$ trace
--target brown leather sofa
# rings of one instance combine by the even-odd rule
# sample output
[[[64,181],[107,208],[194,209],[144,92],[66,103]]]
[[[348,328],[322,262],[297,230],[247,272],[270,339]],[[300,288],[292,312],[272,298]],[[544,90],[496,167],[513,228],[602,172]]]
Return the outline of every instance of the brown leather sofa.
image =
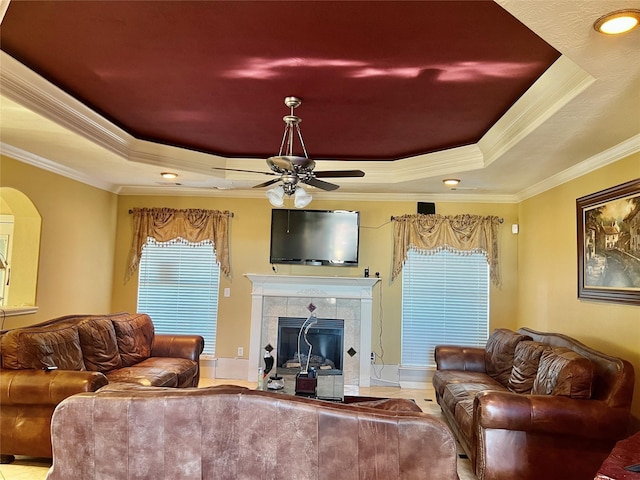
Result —
[[[518,332],[502,329],[492,332],[485,349],[454,346],[438,346],[435,351],[437,370],[432,378],[437,398],[444,416],[469,457],[479,480],[575,480],[592,479],[616,442],[627,435],[634,384],[634,367],[627,361],[600,353],[565,335],[537,332],[523,327]]]
[[[173,387],[197,387],[200,373],[199,358],[204,346],[203,337],[190,335],[155,335],[153,323],[148,315],[122,313],[110,315],[73,315],[58,318],[30,327],[0,332],[0,451],[3,463],[12,461],[14,455],[22,455],[51,458],[50,424],[54,409],[64,399],[77,393],[94,391],[110,383],[121,382],[150,386]]]
[[[110,385],[97,392],[75,395],[63,401],[55,410],[52,425],[53,463],[46,480],[66,480],[73,478],[96,480],[107,478],[148,480],[255,479],[365,479],[369,480],[410,479],[454,480],[458,478],[456,470],[456,443],[449,429],[440,419],[424,413],[411,401],[399,399],[383,402],[341,404],[234,386],[223,386],[194,389],[156,389],[134,386]]]

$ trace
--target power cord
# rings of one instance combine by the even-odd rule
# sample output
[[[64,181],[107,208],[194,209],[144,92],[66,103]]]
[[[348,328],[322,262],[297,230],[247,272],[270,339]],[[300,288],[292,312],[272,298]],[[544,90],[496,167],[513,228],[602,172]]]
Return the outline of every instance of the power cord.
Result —
[[[379,318],[379,336],[378,338],[379,342],[380,356],[376,352],[372,352],[375,357],[371,360],[372,368],[374,375],[377,379],[381,379],[383,370],[385,366],[384,361],[384,357],[385,353],[383,343],[383,321],[384,317],[383,300],[383,292],[382,285],[380,285],[379,294],[379,309],[380,313]],[[379,372],[376,371],[376,367],[375,362],[376,358],[381,359],[381,367]],[[377,271],[376,273],[376,277],[380,277]]]

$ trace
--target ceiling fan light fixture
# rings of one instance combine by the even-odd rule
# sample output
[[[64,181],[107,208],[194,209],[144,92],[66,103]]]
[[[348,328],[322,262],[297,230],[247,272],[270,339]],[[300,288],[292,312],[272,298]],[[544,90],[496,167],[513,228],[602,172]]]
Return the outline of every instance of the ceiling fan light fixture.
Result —
[[[298,186],[295,191],[294,196],[294,206],[297,208],[303,208],[309,204],[312,200],[312,195],[305,191],[302,187]]]
[[[608,35],[615,35],[628,32],[639,25],[640,21],[640,10],[634,9],[625,9],[608,13],[595,21],[593,26],[596,31]]]
[[[450,187],[454,187],[458,185],[460,183],[460,179],[451,178],[447,178],[442,180],[443,184]]]
[[[284,189],[281,185],[273,188],[266,191],[266,195],[271,205],[275,207],[279,207],[283,206],[284,202],[284,196],[285,194]]]
[[[161,175],[164,179],[174,179],[178,177],[178,175],[177,173],[169,172],[162,172]]]

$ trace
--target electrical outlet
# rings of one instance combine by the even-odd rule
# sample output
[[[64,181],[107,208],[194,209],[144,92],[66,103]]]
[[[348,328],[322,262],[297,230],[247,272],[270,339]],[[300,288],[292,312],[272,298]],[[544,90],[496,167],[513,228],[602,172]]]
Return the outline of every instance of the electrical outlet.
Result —
[[[243,347],[238,347],[237,352],[237,356],[239,357],[243,357],[244,355],[244,351]]]
[[[371,362],[374,362],[375,360],[375,352],[371,352],[370,356]]]

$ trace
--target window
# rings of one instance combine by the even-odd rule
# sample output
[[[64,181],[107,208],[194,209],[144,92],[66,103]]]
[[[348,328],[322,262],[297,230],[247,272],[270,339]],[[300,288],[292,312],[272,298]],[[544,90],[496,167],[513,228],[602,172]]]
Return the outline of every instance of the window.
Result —
[[[458,254],[445,251],[424,255],[410,249],[403,269],[402,292],[402,345],[401,362],[403,367],[435,367],[434,354],[435,346],[441,344],[453,344],[471,346],[485,346],[488,336],[489,298],[489,268],[485,255],[479,253],[467,254]]]
[[[196,244],[180,239],[164,243],[158,243],[149,237],[143,249],[139,270],[139,278],[137,311],[148,314],[152,319],[157,333],[194,334],[203,336],[205,340],[204,354],[215,355],[216,334],[219,288],[219,267],[212,244],[208,241]]]

